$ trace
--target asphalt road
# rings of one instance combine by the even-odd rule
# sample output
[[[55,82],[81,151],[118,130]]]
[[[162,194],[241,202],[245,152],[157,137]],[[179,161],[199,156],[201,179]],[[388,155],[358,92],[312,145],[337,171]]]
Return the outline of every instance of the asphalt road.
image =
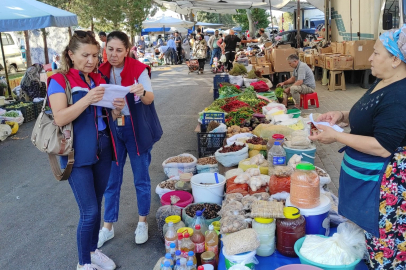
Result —
[[[73,194],[67,181],[59,182],[54,179],[46,155],[38,151],[29,141],[34,121],[22,125],[14,140],[10,138],[0,144],[0,270],[14,269],[45,270],[76,269],[78,258],[76,244],[76,230],[79,213]],[[135,189],[132,180],[132,172],[128,160],[125,169],[121,196],[119,221],[115,225],[115,237],[102,247],[103,252],[112,258],[120,269],[152,269],[158,259],[164,255],[164,245],[156,233],[157,229],[155,218],[156,211],[160,205],[159,197],[155,193],[156,184],[167,179],[162,168],[162,163],[166,158],[183,153],[190,153],[197,156],[197,140],[194,130],[197,123],[197,113],[212,102],[211,88],[213,75],[208,73],[199,76],[195,73],[188,75],[185,65],[153,70],[153,85],[155,96],[155,104],[164,132],[163,138],[153,147],[150,170],[152,189],[152,199],[151,212],[148,218],[149,226],[149,241],[141,246],[134,243],[134,230],[138,220]]]

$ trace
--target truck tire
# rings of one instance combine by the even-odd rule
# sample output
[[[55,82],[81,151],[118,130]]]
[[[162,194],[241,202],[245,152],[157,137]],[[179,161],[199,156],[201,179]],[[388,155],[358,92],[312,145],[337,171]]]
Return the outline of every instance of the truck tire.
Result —
[[[12,65],[10,65],[9,68],[8,72],[11,74],[13,74],[17,73],[18,70],[17,70],[16,66]]]

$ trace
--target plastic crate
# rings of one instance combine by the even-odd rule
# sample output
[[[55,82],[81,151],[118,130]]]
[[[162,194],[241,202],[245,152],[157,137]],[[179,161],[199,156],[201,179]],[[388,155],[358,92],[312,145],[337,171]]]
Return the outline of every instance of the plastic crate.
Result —
[[[33,102],[34,108],[34,113],[36,119],[39,115],[42,109],[43,101],[38,101],[40,102]]]
[[[225,123],[225,114],[220,112],[218,113],[203,113],[203,117],[201,127],[201,132],[206,132],[208,124],[213,121],[220,123]]]
[[[223,142],[226,137],[226,132],[222,133],[211,133],[199,132],[201,133],[197,133],[198,143],[198,152],[199,158],[203,157],[212,156],[217,150],[223,146]]]
[[[227,83],[231,82],[229,80],[229,76],[227,75],[215,75],[214,79],[213,80],[213,89],[219,89],[219,85],[218,84],[222,82],[229,82]]]
[[[219,98],[219,89],[213,89],[213,99],[215,100]]]

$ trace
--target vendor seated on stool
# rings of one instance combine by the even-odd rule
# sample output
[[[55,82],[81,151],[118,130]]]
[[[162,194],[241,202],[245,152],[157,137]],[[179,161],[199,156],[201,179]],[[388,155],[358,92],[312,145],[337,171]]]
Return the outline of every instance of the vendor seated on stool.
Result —
[[[283,82],[278,84],[277,86],[284,86],[284,91],[285,93],[283,103],[287,107],[287,94],[291,93],[293,98],[295,102],[295,107],[300,109],[300,94],[305,94],[314,93],[316,85],[315,84],[315,80],[313,72],[307,64],[300,61],[298,55],[292,54],[286,59],[291,67],[294,68],[293,75],[294,76]]]

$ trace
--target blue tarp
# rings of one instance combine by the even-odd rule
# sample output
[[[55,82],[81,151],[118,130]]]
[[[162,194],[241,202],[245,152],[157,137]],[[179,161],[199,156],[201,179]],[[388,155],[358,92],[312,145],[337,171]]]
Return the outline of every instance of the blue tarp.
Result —
[[[0,32],[15,31],[20,31],[37,29],[49,27],[65,27],[77,25],[78,23],[76,15],[67,11],[33,0],[1,0],[0,19]]]
[[[160,28],[148,28],[142,29],[142,32],[163,32],[164,30],[164,28],[162,27]],[[169,32],[170,31],[170,27],[166,27],[168,28],[165,28],[165,32]]]

